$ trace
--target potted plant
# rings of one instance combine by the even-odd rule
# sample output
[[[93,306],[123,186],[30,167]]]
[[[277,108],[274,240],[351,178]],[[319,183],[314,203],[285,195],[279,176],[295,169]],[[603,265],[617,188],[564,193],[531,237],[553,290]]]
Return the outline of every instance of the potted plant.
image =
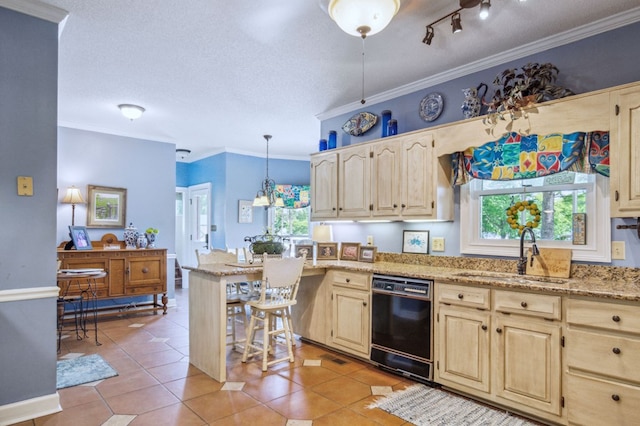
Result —
[[[157,235],[159,231],[155,228],[150,227],[145,230],[145,236],[148,242],[147,248],[155,248],[155,240]]]
[[[270,254],[280,255],[288,248],[285,243],[289,238],[272,234],[267,230],[265,234],[252,237],[245,237],[245,241],[250,243],[249,249],[251,253],[255,255]]]
[[[525,108],[530,107],[532,104],[565,97],[574,94],[571,90],[555,85],[559,71],[557,67],[550,63],[529,63],[519,68],[507,69],[497,75],[493,82],[495,89],[494,95],[488,103],[488,114],[482,121],[490,126],[489,133],[491,133],[498,120],[506,120],[505,115],[507,113],[512,121],[526,115]],[[536,112],[532,108],[531,112]]]

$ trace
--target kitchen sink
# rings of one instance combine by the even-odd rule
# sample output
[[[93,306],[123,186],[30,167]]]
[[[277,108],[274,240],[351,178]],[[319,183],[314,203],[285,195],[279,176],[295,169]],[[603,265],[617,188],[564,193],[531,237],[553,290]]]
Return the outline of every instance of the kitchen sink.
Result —
[[[455,274],[453,276],[469,278],[475,278],[483,280],[496,281],[508,283],[533,284],[567,284],[569,280],[561,278],[536,276],[512,274],[478,271],[468,271]]]

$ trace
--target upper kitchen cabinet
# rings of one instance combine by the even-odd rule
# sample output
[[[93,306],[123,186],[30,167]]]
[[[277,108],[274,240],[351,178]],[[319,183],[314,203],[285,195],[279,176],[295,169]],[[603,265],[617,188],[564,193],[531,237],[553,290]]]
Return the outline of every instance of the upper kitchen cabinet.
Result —
[[[327,219],[333,219],[337,218],[338,209],[338,200],[337,196],[338,192],[338,154],[334,152],[318,154],[312,156],[310,164],[311,170],[310,182],[311,186],[311,212],[312,220]]]
[[[382,140],[341,148],[336,151],[338,158],[337,186],[332,187],[337,189],[337,214],[326,205],[316,207],[312,206],[312,220],[339,219],[349,219],[356,220],[377,219],[400,220],[404,219],[453,220],[453,191],[449,183],[451,169],[449,156],[435,157],[434,140],[432,134],[424,131],[418,131]],[[323,201],[329,190],[314,185],[314,181],[320,182],[317,168],[327,154],[321,153],[312,156],[312,183],[311,188],[312,200]]]
[[[640,217],[640,169],[640,86],[636,85],[611,92],[610,166],[611,212],[611,217]]]

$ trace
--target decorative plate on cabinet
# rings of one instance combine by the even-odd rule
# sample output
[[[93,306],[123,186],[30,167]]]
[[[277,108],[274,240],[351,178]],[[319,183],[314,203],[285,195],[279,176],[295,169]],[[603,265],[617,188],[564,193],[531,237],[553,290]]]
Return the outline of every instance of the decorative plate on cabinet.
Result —
[[[420,108],[419,113],[422,119],[429,122],[436,120],[440,115],[443,109],[443,99],[440,93],[431,93],[423,98],[420,104]]]
[[[374,114],[369,112],[360,112],[351,117],[342,127],[344,132],[353,136],[361,136],[372,128],[377,122],[378,117]]]

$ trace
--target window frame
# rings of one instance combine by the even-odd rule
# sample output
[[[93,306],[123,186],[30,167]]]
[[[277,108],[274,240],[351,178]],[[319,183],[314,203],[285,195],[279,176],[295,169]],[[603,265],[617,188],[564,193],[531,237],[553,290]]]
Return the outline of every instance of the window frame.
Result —
[[[294,235],[288,234],[282,236],[289,238],[292,245],[300,241],[311,240],[311,215],[310,206],[302,207],[302,209],[308,209],[307,220],[307,224],[308,234],[304,235]],[[268,223],[268,228],[273,230],[273,226],[275,218],[275,209],[285,209],[285,207],[280,207],[272,206],[268,208],[268,215],[267,219]]]
[[[587,245],[574,245],[566,241],[538,241],[537,246],[545,248],[571,248],[573,261],[604,262],[611,262],[611,224],[609,206],[609,183],[608,179],[596,173],[594,190],[587,190],[587,231]],[[484,255],[512,257],[518,257],[519,240],[496,240],[480,238],[480,205],[479,196],[471,193],[471,182],[460,186],[460,254]],[[562,184],[558,188],[567,186]],[[492,192],[487,189],[486,194]]]

